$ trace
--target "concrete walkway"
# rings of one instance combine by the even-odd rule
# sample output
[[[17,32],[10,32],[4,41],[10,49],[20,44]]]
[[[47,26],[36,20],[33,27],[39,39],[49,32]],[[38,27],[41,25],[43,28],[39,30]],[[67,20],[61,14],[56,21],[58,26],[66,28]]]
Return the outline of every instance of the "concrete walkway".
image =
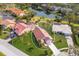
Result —
[[[68,52],[70,56],[75,56],[74,49],[74,44],[71,36],[65,36],[66,40],[67,40],[68,48]]]
[[[72,45],[71,46],[73,47],[74,46],[73,41],[71,36],[65,36],[65,37],[67,41],[68,46]]]
[[[61,51],[62,50],[66,50],[64,49],[68,50],[68,47],[59,49]]]
[[[48,45],[51,50],[52,50],[54,55],[57,56],[61,53],[59,49],[57,49],[55,45],[52,43],[49,45]]]

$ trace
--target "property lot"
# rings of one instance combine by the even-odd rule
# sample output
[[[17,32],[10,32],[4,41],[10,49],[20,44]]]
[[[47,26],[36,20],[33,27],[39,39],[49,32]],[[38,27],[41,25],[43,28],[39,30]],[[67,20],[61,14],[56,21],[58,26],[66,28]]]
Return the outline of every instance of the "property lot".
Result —
[[[52,51],[48,48],[44,48],[46,49],[36,47],[36,46],[32,39],[34,39],[32,36],[32,32],[28,32],[30,33],[27,33],[19,37],[14,38],[10,43],[14,46],[22,51],[27,54],[33,56],[43,56],[46,55],[44,56],[48,55],[52,55]]]

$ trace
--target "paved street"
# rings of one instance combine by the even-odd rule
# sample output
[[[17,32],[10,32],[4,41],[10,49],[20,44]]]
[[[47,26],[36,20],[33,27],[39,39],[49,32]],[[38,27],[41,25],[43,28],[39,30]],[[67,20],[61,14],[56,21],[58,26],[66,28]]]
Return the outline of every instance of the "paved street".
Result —
[[[0,40],[0,51],[4,53],[5,55],[10,56],[28,56],[28,55],[24,53],[10,44],[5,41],[1,39]]]

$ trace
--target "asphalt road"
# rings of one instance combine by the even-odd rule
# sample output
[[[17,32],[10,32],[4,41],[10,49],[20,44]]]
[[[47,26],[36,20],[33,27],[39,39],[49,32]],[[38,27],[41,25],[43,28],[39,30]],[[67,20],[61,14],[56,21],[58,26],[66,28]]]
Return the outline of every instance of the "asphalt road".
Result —
[[[0,40],[0,51],[2,52],[7,56],[28,56],[28,55],[18,49],[5,41],[1,39]]]

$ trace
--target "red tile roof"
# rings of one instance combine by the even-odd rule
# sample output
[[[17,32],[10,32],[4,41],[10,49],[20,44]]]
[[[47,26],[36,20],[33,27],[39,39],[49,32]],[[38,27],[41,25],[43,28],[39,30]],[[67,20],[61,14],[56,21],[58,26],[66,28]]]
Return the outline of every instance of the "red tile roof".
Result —
[[[25,14],[24,11],[20,10],[22,9],[14,8],[9,8],[5,10],[10,10],[12,12],[17,15],[24,14]]]
[[[42,28],[40,27],[36,27],[33,31],[34,34],[37,40],[45,39],[47,37],[51,39],[52,39],[50,35]]]
[[[37,40],[39,40],[43,38],[44,36],[40,29],[36,27],[34,31],[33,29],[33,32]]]
[[[26,27],[27,25],[23,23],[17,23],[15,27],[15,31],[18,35],[22,35],[26,30]]]

